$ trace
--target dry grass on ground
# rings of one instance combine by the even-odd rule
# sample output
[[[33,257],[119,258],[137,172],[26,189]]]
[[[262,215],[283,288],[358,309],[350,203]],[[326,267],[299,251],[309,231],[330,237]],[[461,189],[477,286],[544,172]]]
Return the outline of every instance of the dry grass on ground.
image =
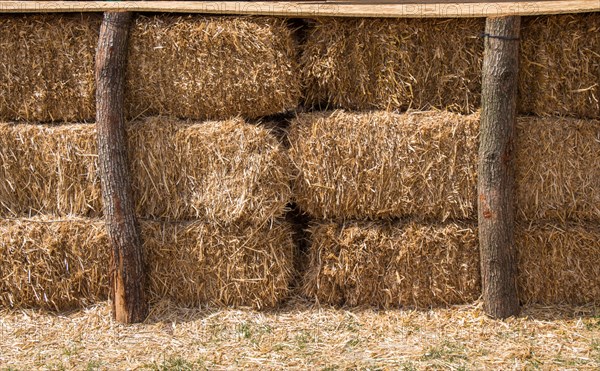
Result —
[[[7,369],[148,369],[152,370],[191,369],[280,369],[284,368],[333,370],[344,369],[537,369],[597,369],[600,365],[600,309],[593,307],[526,307],[521,318],[495,322],[484,316],[479,305],[464,306],[426,311],[354,309],[350,310],[319,307],[300,301],[293,301],[274,313],[248,310],[177,309],[166,303],[156,306],[146,324],[127,327],[113,323],[110,319],[108,302],[87,310],[59,316],[32,311],[0,312],[0,364]]]

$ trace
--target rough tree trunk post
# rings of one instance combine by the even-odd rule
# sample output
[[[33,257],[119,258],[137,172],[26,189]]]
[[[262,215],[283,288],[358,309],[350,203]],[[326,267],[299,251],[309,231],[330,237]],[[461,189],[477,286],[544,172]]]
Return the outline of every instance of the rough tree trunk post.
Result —
[[[513,140],[516,115],[516,106],[519,48],[520,16],[512,16],[497,18],[488,18],[486,22],[485,43],[482,83],[482,106],[478,174],[478,215],[482,282],[484,309],[489,316],[496,318],[506,318],[519,313],[519,304],[517,292],[517,259],[514,238],[514,185]]]
[[[131,21],[131,12],[106,12],[101,27],[96,59],[96,83],[98,159],[101,180],[105,219],[111,244],[112,254],[110,271],[111,291],[111,298],[113,302],[113,317],[118,321],[124,323],[142,322],[145,318],[148,309],[144,291],[145,277],[142,249],[142,243],[133,203],[123,109],[124,85],[129,29]]]

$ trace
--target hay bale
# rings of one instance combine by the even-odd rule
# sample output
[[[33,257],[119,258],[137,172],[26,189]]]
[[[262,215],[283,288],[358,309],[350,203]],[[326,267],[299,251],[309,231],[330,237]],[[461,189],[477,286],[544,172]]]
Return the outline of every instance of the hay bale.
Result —
[[[522,30],[521,72],[519,78],[519,110],[524,113],[531,113],[537,115],[565,115],[586,118],[600,118],[600,36],[600,13],[551,16],[524,18]]]
[[[108,286],[107,276],[109,260],[108,238],[102,221],[91,219],[71,219],[67,221],[59,221],[42,218],[34,220],[0,220],[0,296],[0,306],[13,308],[36,307],[53,310],[60,310],[86,306],[107,298]]]
[[[562,118],[545,118],[523,117],[518,119],[515,147],[516,194],[517,218],[524,220],[550,219],[563,221],[570,220],[600,221],[600,162],[597,157],[600,152],[600,121]]]
[[[383,112],[355,113],[333,112],[301,115],[292,122],[290,133],[290,158],[298,169],[298,175],[293,184],[295,200],[303,210],[318,218],[327,219],[372,219],[411,216],[443,219],[476,217],[476,188],[478,115],[464,116],[443,112],[413,112],[401,115]]]
[[[161,114],[198,119],[226,119],[240,115],[245,117],[254,118],[294,109],[300,100],[300,78],[296,59],[297,49],[292,33],[283,19],[259,17],[149,16],[138,15],[135,19],[131,30],[127,76],[126,110],[131,118]],[[12,15],[0,17],[0,120],[57,121],[74,121],[93,120],[95,116],[95,95],[94,62],[101,17],[97,15],[62,15]]]
[[[276,306],[287,294],[289,285],[293,275],[294,245],[292,225],[284,222],[276,222],[257,227],[248,225],[240,226],[236,225],[222,226],[198,222],[191,223],[148,223],[144,225],[145,246],[149,271],[149,293],[152,298],[168,298],[182,305],[195,306],[206,304],[244,306],[259,308]]]
[[[483,49],[483,41],[479,36],[484,30],[484,19],[354,19],[320,18],[309,32],[301,58],[302,73],[307,104],[357,110],[381,109],[386,110],[427,109],[438,108],[465,113],[472,112],[479,106]]]
[[[94,74],[95,52],[101,19],[98,14],[53,15],[0,15],[0,120],[62,121],[86,120],[95,118],[95,87]]]
[[[131,168],[138,215],[147,218],[172,219],[190,219],[201,218],[222,223],[231,223],[240,221],[258,223],[283,215],[291,195],[290,180],[292,176],[288,158],[282,146],[268,129],[236,119],[218,122],[192,123],[160,117],[134,122],[128,126]],[[97,217],[101,215],[101,193],[97,168],[97,152],[94,125],[85,124],[53,125],[0,124],[0,205],[2,215],[15,217],[43,214],[64,216],[72,214],[82,216]]]
[[[414,218],[460,219],[477,217],[476,200],[478,149],[478,115],[463,116],[441,112],[426,112],[399,114],[381,112],[353,113],[333,112],[301,115],[293,121],[290,131],[290,156],[299,174],[293,184],[295,200],[305,212],[322,219],[389,219],[410,216]],[[600,220],[600,163],[596,160],[600,149],[600,121],[557,118],[519,117],[517,125],[515,150],[517,215],[519,219]]]
[[[286,295],[292,274],[293,247],[292,226],[281,221],[259,226],[222,226],[202,222],[182,223],[166,223],[143,221],[142,226],[149,284],[148,293],[151,302],[169,298],[184,306],[195,306],[203,304],[266,307],[274,306]],[[103,221],[99,219],[70,218],[59,221],[43,217],[34,219],[0,220],[0,299],[0,306],[14,308],[35,307],[53,310],[61,310],[83,307],[107,298],[110,251]]]
[[[313,225],[311,229],[310,264],[305,276],[304,294],[311,298],[315,298],[324,303],[352,305],[364,305],[423,307],[471,302],[479,297],[480,291],[479,256],[476,230],[474,224],[451,223],[440,225],[409,223],[395,223],[353,222],[345,224],[326,223]]]
[[[254,118],[294,109],[298,104],[300,97],[300,82],[296,58],[297,51],[292,33],[283,19],[258,17],[160,16],[137,16],[132,27],[127,75],[127,92],[126,105],[130,117],[141,115],[167,115],[198,119],[222,119],[239,115],[250,118]]]
[[[41,213],[64,215],[75,214],[82,216],[96,216],[101,213],[102,199],[99,176],[97,175],[95,126],[90,124],[68,125],[26,125],[0,124],[0,215],[10,217],[29,216]]]
[[[564,303],[575,305],[593,303],[600,303],[600,265],[597,260],[600,249],[600,226],[594,223],[579,223],[561,224],[542,223],[529,225],[525,224],[516,229],[516,240],[519,253],[519,294],[522,302],[527,303],[551,304]]]

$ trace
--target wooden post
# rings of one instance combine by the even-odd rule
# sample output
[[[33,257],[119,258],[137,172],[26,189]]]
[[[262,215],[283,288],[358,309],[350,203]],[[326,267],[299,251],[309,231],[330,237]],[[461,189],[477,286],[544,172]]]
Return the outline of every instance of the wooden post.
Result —
[[[513,160],[514,130],[516,118],[516,105],[519,51],[520,16],[488,18],[486,22],[485,43],[482,83],[482,110],[481,119],[478,176],[478,215],[482,282],[484,309],[489,316],[496,318],[506,318],[519,313],[519,304],[517,292],[517,260],[514,239],[514,164]]]
[[[131,21],[131,12],[105,12],[100,32],[96,60],[96,109],[99,171],[101,179],[105,219],[111,244],[112,254],[110,273],[113,316],[117,321],[124,323],[142,322],[146,317],[148,308],[145,296],[145,276],[142,249],[142,242],[136,217],[132,193],[123,108],[125,75],[129,28]]]

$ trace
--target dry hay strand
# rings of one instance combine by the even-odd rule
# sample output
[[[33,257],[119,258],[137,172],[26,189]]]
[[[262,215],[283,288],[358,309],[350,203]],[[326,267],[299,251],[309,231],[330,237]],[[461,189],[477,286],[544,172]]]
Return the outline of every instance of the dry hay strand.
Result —
[[[484,29],[484,19],[355,19],[320,18],[310,32],[300,60],[307,104],[356,110],[379,109],[393,110],[441,108],[469,114],[479,107],[480,97],[483,42],[479,37]]]
[[[106,300],[108,285],[107,275],[109,260],[108,238],[102,221],[74,218],[67,221],[60,221],[47,219],[25,220],[0,220],[0,301],[1,306],[14,308],[27,307],[37,307],[53,310],[69,309],[89,305],[100,300]]]
[[[151,302],[166,298],[187,306],[197,306],[202,304],[265,307],[275,306],[287,294],[293,258],[292,226],[282,222],[257,226],[222,226],[202,222],[180,223],[163,223],[145,220],[141,224],[148,275],[148,291]],[[28,219],[0,220],[0,252],[4,258],[0,262],[0,306],[15,308],[35,307],[53,310],[62,310],[85,306],[106,298],[108,291],[108,269],[110,258],[110,248],[103,222],[99,219],[70,218],[59,220],[43,218]]]
[[[80,14],[82,15],[0,15],[0,118],[6,120],[55,121],[68,121],[93,119],[95,115],[95,86],[94,75],[95,53],[101,19],[98,15]]]
[[[563,115],[592,118],[600,118],[600,36],[600,13],[589,14],[550,16],[525,18],[522,26],[521,71],[519,79],[520,103],[520,111],[540,115]]]
[[[130,158],[138,216],[149,218],[172,219],[187,219],[202,218],[223,223],[231,223],[241,221],[259,223],[283,215],[291,195],[290,183],[292,175],[288,157],[279,141],[265,128],[247,123],[241,119],[216,122],[193,123],[160,117],[132,123],[128,127]],[[3,164],[0,168],[0,203],[2,214],[13,217],[26,216],[37,214],[95,216],[101,215],[101,193],[97,170],[97,151],[94,125],[84,124],[53,125],[0,124],[0,159]]]
[[[82,216],[90,216],[99,215],[102,207],[102,198],[99,179],[97,175],[95,126],[87,124],[69,125],[54,125],[0,124],[0,214],[11,217],[35,215],[39,213],[62,214],[78,214]]]
[[[541,223],[540,224],[522,225],[516,229],[516,238],[519,255],[519,293],[522,302],[545,304],[566,303],[571,304],[600,303],[600,265],[596,259],[600,251],[600,226],[592,223],[581,223],[559,224]]]
[[[289,285],[293,275],[294,246],[292,225],[277,221],[259,227],[248,225],[241,226],[237,225],[223,226],[199,222],[185,223],[148,223],[144,224],[145,247],[147,251],[150,297],[157,299],[168,298],[179,304],[187,306],[197,306],[203,304],[245,306],[260,308],[276,306],[288,293]]]
[[[444,112],[413,112],[401,115],[387,112],[349,113],[341,111],[301,115],[293,121],[290,131],[290,158],[298,169],[298,175],[293,184],[295,200],[303,210],[318,218],[327,219],[360,219],[395,218],[409,215],[443,219],[476,217],[476,190],[478,115],[465,116]]]
[[[475,115],[464,116],[442,112],[427,112],[399,114],[381,112],[355,113],[335,112],[301,115],[293,121],[290,131],[290,156],[298,173],[293,185],[295,199],[302,209],[315,217],[323,219],[369,219],[406,217],[444,219],[451,218],[476,218],[476,201],[479,117]],[[563,118],[519,117],[515,136],[516,210],[519,219],[600,220],[600,163],[596,160],[600,149],[600,121]]]
[[[198,119],[222,119],[239,115],[250,118],[254,118],[294,109],[298,104],[300,97],[300,79],[296,60],[297,50],[292,33],[283,19],[256,17],[153,16],[138,16],[133,24],[130,40],[126,106],[131,117],[142,115],[167,115]]]
[[[579,220],[600,221],[600,162],[597,157],[600,152],[600,121],[559,118],[546,118],[524,117],[518,120],[516,136],[515,168],[516,186],[516,210],[518,218],[532,220],[542,219],[567,220]]]
[[[465,303],[476,300],[480,293],[480,282],[478,244],[475,224],[455,223],[435,225],[410,222],[383,223],[367,222],[351,222],[346,224],[326,223],[311,226],[310,267],[305,276],[304,294],[323,303],[353,305],[377,305],[387,307],[407,306],[412,307],[421,307]]]

